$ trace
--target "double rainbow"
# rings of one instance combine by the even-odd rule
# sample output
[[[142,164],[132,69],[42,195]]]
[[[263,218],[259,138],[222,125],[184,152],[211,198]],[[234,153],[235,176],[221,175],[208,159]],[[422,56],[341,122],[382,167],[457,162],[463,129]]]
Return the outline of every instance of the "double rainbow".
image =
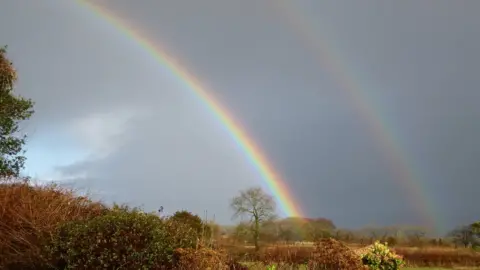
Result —
[[[269,189],[275,198],[279,207],[285,216],[292,216],[301,217],[303,215],[295,201],[289,193],[286,187],[280,177],[275,171],[262,152],[252,139],[235,121],[229,113],[201,83],[169,54],[164,48],[158,44],[154,44],[134,29],[106,10],[87,1],[78,1],[83,5],[99,16],[107,20],[128,37],[134,40],[156,60],[161,65],[165,67],[195,95],[204,103],[209,110],[221,123],[226,129],[235,142],[245,154],[248,159],[255,165]]]

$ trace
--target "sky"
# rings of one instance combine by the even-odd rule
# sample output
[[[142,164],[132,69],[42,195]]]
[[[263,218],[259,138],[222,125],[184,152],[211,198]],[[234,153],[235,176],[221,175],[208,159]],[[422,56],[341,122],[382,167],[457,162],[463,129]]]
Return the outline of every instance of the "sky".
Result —
[[[331,218],[339,227],[403,224],[422,225],[428,212],[442,230],[479,219],[478,192],[480,185],[480,120],[480,53],[480,2],[436,0],[414,1],[266,1],[246,0],[164,1],[90,0],[138,31],[145,38],[169,52],[222,103],[262,150],[306,216]],[[202,215],[205,210],[221,224],[232,223],[229,200],[241,190],[253,186],[265,186],[261,176],[221,124],[191,91],[136,41],[79,2],[52,0],[39,1],[5,0],[0,11],[0,44],[8,46],[8,54],[19,74],[16,92],[34,100],[36,113],[22,128],[29,136],[25,173],[41,181],[59,181],[90,192],[95,198],[141,206],[150,211],[163,206],[167,214],[183,208]],[[388,137],[397,152],[393,153],[380,140]],[[382,133],[372,127],[371,123],[380,125]],[[361,107],[367,108],[372,114],[362,113]],[[411,171],[406,177],[397,170]]]

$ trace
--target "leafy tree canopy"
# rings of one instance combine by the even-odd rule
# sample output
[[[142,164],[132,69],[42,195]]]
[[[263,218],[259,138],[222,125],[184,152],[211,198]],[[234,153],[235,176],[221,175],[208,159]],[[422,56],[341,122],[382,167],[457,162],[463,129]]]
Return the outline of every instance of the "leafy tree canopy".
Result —
[[[25,159],[23,147],[26,140],[26,135],[20,134],[19,125],[20,121],[29,119],[33,113],[33,102],[29,99],[24,98],[13,93],[15,83],[17,79],[17,75],[12,63],[6,58],[6,46],[0,49],[0,178],[19,176],[21,168],[23,170]]]

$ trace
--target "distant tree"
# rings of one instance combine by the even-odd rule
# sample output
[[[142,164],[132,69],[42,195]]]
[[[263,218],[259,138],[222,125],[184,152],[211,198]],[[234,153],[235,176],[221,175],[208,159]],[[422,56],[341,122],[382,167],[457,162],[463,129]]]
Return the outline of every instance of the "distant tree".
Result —
[[[20,96],[14,95],[13,91],[17,76],[16,72],[12,64],[6,57],[6,46],[0,49],[0,178],[19,176],[21,170],[24,166],[25,159],[23,147],[26,141],[26,135],[19,134],[19,122],[30,118],[33,113],[33,102]]]
[[[232,233],[232,237],[234,240],[235,245],[238,242],[245,242],[250,234],[250,224],[247,224],[243,222],[242,222],[235,226],[235,227]]]
[[[279,240],[280,236],[280,227],[278,223],[274,220],[269,220],[271,221],[264,221],[261,227],[260,237],[263,241],[271,243],[273,243]]]
[[[472,231],[476,236],[480,237],[480,221],[479,221],[472,223],[470,226],[470,227]]]
[[[472,223],[470,226],[470,228],[474,237],[473,237],[474,239],[472,245],[472,247],[476,248],[480,246],[480,221],[479,221]]]
[[[304,240],[315,241],[316,241],[322,238],[327,238],[333,236],[334,231],[336,228],[332,221],[328,219],[322,218],[318,218],[314,219],[306,219],[307,222],[303,225],[303,229],[305,233],[306,239]],[[337,238],[340,234],[336,234]]]
[[[475,235],[473,231],[471,226],[461,226],[457,228],[448,233],[448,237],[451,238],[454,243],[463,245],[465,248],[469,247],[471,245],[475,245]]]
[[[289,227],[279,226],[279,239],[286,242],[287,244],[292,241],[296,240],[296,236],[294,231],[293,228]]]
[[[403,232],[408,240],[409,243],[413,246],[421,246],[426,235],[426,231],[424,228],[416,227],[412,227],[404,230],[403,231]]]
[[[276,206],[275,202],[271,196],[267,194],[259,187],[254,187],[240,192],[240,194],[232,199],[230,205],[234,212],[233,218],[236,218],[242,216],[246,216],[249,218],[250,232],[252,234],[256,252],[259,250],[259,241],[261,226],[264,222],[274,219],[275,215]]]

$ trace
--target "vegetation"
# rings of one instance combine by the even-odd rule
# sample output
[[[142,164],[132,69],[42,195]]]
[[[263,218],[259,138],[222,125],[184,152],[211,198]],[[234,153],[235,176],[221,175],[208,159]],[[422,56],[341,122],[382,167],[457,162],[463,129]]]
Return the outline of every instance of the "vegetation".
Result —
[[[178,247],[193,247],[196,239],[184,234],[180,239],[174,237],[168,228],[169,224],[154,214],[144,213],[136,209],[120,208],[116,207],[104,215],[81,221],[74,221],[63,224],[56,230],[46,248],[49,260],[56,268],[70,269],[159,269],[163,266],[171,264],[174,250]]]
[[[25,159],[22,148],[26,141],[26,135],[19,134],[19,122],[28,119],[33,113],[33,101],[13,94],[14,84],[17,78],[16,72],[12,64],[6,57],[6,48],[0,48],[0,177],[13,177],[18,176],[24,165]]]
[[[93,202],[86,197],[76,196],[73,190],[63,189],[54,185],[34,185],[26,181],[18,180],[9,180],[0,183],[0,269],[16,269],[27,269],[31,266],[36,270],[38,265],[43,265],[43,245],[61,224],[75,220],[80,221],[103,215],[108,209],[99,202]]]
[[[365,268],[361,261],[359,256],[350,248],[344,244],[331,238],[321,240],[315,244],[315,248],[310,259],[308,263],[308,269],[327,269],[350,270],[359,270]]]
[[[231,207],[234,211],[234,217],[237,217],[247,215],[250,220],[248,224],[253,238],[255,249],[257,252],[259,249],[259,244],[261,227],[265,222],[273,220],[275,217],[275,203],[272,197],[264,192],[262,189],[257,187],[258,188],[251,188],[244,191],[241,191],[239,196],[233,198],[231,202]]]
[[[404,261],[402,257],[396,254],[388,248],[387,243],[383,244],[377,241],[371,246],[365,250],[366,252],[360,254],[363,264],[368,266],[371,270],[395,270],[399,269],[404,265]]]
[[[25,159],[22,148],[25,143],[25,135],[19,135],[19,123],[33,115],[33,101],[12,94],[17,74],[7,57],[5,49],[0,49],[0,269],[333,269],[383,269],[394,270],[404,266],[415,267],[480,267],[480,221],[454,229],[445,238],[429,238],[423,228],[366,228],[359,230],[338,229],[330,219],[294,217],[276,219],[275,204],[272,197],[259,188],[251,188],[240,192],[230,203],[235,217],[247,217],[247,221],[230,228],[202,220],[199,216],[187,211],[178,211],[169,217],[163,217],[134,208],[115,205],[111,207],[76,194],[74,190],[63,188],[56,185],[35,185],[27,179],[18,178]]]
[[[480,222],[475,222],[475,223],[468,225],[461,226],[451,231],[448,235],[452,240],[455,244],[462,245],[466,248],[469,247],[475,248],[479,246],[480,244]]]

